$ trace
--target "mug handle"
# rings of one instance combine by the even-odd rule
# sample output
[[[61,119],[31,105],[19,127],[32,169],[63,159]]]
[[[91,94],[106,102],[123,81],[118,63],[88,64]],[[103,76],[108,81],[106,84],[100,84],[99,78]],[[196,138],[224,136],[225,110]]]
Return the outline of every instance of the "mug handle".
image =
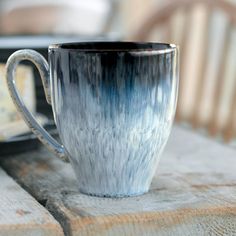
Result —
[[[24,60],[29,60],[35,65],[39,72],[41,77],[42,81],[47,102],[51,105],[50,84],[50,79],[49,66],[47,62],[43,56],[37,52],[33,50],[27,49],[19,50],[13,53],[8,59],[6,66],[6,76],[8,88],[13,101],[19,111],[23,117],[26,123],[32,131],[46,147],[54,153],[58,157],[62,160],[67,162],[69,161],[64,147],[55,140],[36,120],[30,111],[27,109],[20,96],[15,85],[15,74],[16,68],[19,63]]]

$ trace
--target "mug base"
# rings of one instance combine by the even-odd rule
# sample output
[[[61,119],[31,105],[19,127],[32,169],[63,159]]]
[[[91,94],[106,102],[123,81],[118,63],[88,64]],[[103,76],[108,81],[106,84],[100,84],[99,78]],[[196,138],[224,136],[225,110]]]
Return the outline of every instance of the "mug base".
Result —
[[[139,196],[144,194],[148,192],[149,191],[144,191],[132,193],[116,193],[112,194],[100,193],[92,193],[84,191],[81,189],[78,190],[83,194],[90,196],[96,197],[107,198],[117,198],[134,197]]]

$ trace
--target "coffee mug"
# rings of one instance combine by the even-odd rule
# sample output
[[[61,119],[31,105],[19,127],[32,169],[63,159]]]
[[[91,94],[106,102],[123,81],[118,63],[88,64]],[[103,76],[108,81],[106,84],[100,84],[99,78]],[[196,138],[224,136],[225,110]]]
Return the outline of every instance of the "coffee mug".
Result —
[[[7,84],[13,100],[26,122],[39,139],[62,160],[70,161],[77,177],[80,192],[91,195],[109,197],[121,197],[138,195],[147,192],[149,188],[163,149],[170,133],[175,112],[178,87],[178,50],[175,45],[160,43],[108,42],[83,42],[75,43],[56,44],[49,46],[48,62],[36,51],[26,49],[17,51],[10,56],[7,63]],[[52,107],[55,121],[63,146],[50,136],[37,122],[23,103],[16,89],[14,77],[16,66],[21,60],[28,60],[34,63],[41,76],[47,101]]]

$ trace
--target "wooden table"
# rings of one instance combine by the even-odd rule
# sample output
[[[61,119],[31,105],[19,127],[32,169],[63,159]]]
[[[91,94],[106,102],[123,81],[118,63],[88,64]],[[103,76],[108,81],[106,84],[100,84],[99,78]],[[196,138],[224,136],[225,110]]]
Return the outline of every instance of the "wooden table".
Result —
[[[173,131],[158,168],[150,190],[147,194],[136,197],[116,199],[107,199],[87,196],[79,193],[76,187],[76,181],[71,166],[60,161],[43,148],[37,151],[0,159],[1,167],[0,174],[0,236],[19,235],[112,235],[192,235],[236,235],[236,150],[213,141],[180,127],[174,127]]]

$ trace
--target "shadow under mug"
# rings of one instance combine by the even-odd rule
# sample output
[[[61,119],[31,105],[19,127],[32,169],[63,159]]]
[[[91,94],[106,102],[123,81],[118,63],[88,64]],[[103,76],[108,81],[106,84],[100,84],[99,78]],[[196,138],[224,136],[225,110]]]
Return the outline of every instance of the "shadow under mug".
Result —
[[[70,161],[77,177],[79,190],[83,193],[96,196],[117,197],[131,196],[142,194],[148,191],[162,151],[168,139],[175,114],[178,85],[178,50],[176,46],[171,44],[152,43],[116,42],[84,42],[82,43],[75,43],[57,44],[49,46],[49,63],[36,51],[26,49],[17,51],[10,56],[7,63],[7,82],[13,101],[29,126],[42,142],[62,160]],[[47,133],[37,122],[23,103],[16,89],[14,77],[16,66],[21,60],[28,60],[34,63],[41,76],[47,101],[52,106],[55,122],[63,145],[60,144]]]

